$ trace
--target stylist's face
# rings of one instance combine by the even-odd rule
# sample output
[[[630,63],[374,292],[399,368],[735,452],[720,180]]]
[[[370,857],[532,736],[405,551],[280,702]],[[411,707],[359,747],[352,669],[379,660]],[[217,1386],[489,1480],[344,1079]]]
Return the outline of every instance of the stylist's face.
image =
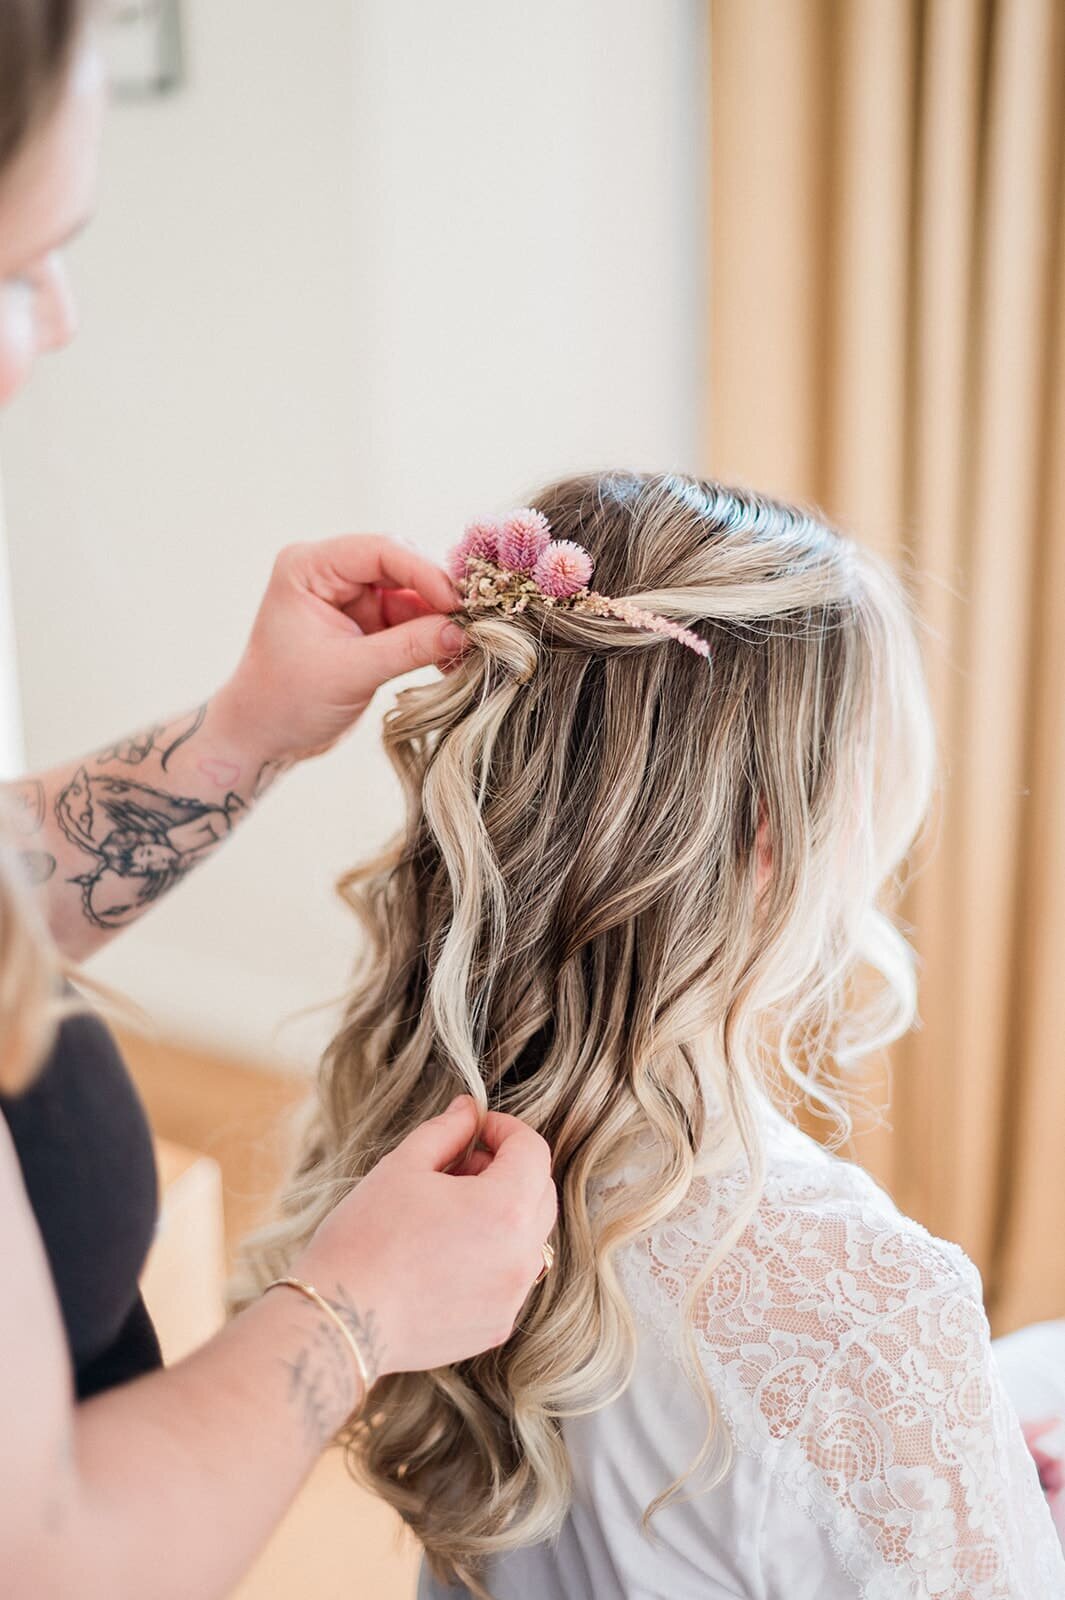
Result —
[[[97,160],[104,95],[102,66],[95,48],[87,43],[78,56],[65,91],[50,119],[34,134],[0,178],[0,407],[6,404],[26,382],[36,357],[70,342],[76,327],[75,311],[63,257],[64,247],[87,221],[94,203]]]

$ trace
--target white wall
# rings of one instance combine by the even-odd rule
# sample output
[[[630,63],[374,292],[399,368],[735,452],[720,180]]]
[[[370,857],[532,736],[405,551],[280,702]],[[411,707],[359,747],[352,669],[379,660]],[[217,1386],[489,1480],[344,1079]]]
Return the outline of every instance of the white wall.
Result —
[[[700,373],[703,8],[698,0],[496,0],[319,0],[310,8],[273,0],[192,0],[186,6],[190,83],[176,98],[111,111],[99,218],[72,256],[84,326],[76,346],[43,367],[1,432],[29,763],[39,767],[206,695],[236,659],[275,550],[287,540],[358,528],[395,528],[441,552],[475,511],[519,502],[538,481],[574,466],[692,464],[696,458]],[[146,1005],[164,1029],[218,1045],[299,1059],[313,1054],[326,1020],[277,1028],[290,1011],[343,989],[356,931],[331,894],[336,874],[393,830],[397,793],[375,738],[385,693],[346,745],[288,777],[219,857],[97,959],[97,970]]]

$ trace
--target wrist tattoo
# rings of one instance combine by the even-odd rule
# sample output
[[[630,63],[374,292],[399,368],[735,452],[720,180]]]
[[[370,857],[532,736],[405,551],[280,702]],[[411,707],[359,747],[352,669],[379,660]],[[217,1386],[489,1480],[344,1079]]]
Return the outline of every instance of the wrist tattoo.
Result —
[[[241,769],[237,763],[223,760],[215,757],[204,757],[197,764],[197,771],[208,778],[219,789],[230,789],[240,781]]]
[[[361,1315],[342,1286],[337,1283],[336,1298],[323,1297],[346,1327],[356,1342],[363,1357],[371,1385],[379,1375],[385,1347],[380,1341],[375,1313],[371,1310]]]
[[[69,880],[81,887],[84,916],[98,928],[113,929],[131,920],[178,881],[205,855],[230,833],[234,822],[247,807],[233,790],[217,805],[194,798],[182,798],[138,782],[108,775],[91,776],[84,766],[79,768],[54,803],[56,820],[65,837],[96,860],[94,868]]]
[[[327,1318],[318,1312],[308,1340],[294,1359],[282,1362],[289,1375],[289,1399],[301,1411],[306,1440],[315,1449],[323,1449],[337,1433],[358,1402],[359,1386],[350,1351],[346,1347],[343,1337]]]
[[[169,723],[159,724],[131,737],[117,741],[97,754],[96,761],[100,764],[118,762],[128,765],[139,765],[153,752],[159,752],[161,769],[167,771],[169,761],[178,748],[196,733],[205,719],[207,707],[207,701],[194,711]]]
[[[287,770],[293,763],[280,760],[267,760],[261,765],[252,790],[252,798],[256,800],[260,798],[280,775]]]

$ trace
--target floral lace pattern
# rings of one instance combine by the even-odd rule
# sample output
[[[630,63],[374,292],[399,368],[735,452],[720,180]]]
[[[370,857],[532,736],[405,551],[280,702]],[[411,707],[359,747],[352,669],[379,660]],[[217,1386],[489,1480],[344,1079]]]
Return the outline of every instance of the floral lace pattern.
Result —
[[[1024,1438],[995,1368],[978,1273],[964,1253],[902,1216],[867,1173],[828,1154],[781,1119],[771,1134],[768,1179],[756,1213],[700,1294],[696,1323],[698,1350],[736,1449],[758,1461],[779,1493],[821,1527],[863,1600],[1046,1600],[1065,1595],[1065,1563]],[[638,1319],[653,1328],[668,1351],[678,1354],[683,1300],[742,1198],[745,1172],[696,1179],[684,1204],[664,1223],[621,1253],[618,1270]]]

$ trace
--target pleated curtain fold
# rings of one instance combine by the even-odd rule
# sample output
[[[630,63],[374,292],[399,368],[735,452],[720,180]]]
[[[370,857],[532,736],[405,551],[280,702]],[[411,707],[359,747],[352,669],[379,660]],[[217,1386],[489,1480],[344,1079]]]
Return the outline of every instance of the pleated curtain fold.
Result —
[[[996,1332],[1065,1310],[1065,2],[1061,0],[711,0],[710,290],[706,464],[714,475],[811,502],[902,566],[918,608],[942,751],[943,785],[902,911],[921,959],[921,1026],[891,1052],[891,1126],[860,1134],[853,1151],[928,1228],[960,1241],[981,1268]]]

